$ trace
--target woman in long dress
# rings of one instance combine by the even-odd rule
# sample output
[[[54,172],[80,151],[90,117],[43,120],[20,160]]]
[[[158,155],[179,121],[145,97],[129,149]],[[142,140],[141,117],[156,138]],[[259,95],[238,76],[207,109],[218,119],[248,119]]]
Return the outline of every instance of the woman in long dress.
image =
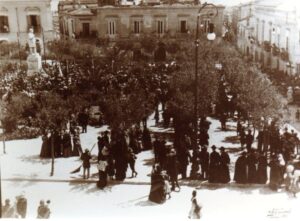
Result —
[[[153,169],[151,177],[151,188],[149,196],[149,200],[156,203],[164,203],[166,199],[165,185],[165,181],[163,176],[161,172],[161,169],[159,165],[156,165]]]
[[[73,149],[72,156],[80,156],[82,153],[82,149],[81,145],[80,136],[77,132],[75,132],[73,138]]]
[[[41,158],[50,158],[51,156],[50,142],[49,142],[50,140],[47,133],[44,133],[42,137],[42,145],[40,155]]]
[[[200,219],[201,215],[201,212],[202,206],[198,203],[196,198],[197,194],[196,190],[195,189],[192,193],[191,203],[192,201],[192,203],[188,218],[191,219]]]

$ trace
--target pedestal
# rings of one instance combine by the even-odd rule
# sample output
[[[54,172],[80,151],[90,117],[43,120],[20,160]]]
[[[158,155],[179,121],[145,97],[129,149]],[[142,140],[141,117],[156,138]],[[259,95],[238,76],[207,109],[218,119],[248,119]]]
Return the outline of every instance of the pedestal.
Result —
[[[41,56],[37,53],[31,53],[27,58],[28,69],[27,72],[28,75],[33,75],[35,73],[39,72],[42,68],[42,63]]]

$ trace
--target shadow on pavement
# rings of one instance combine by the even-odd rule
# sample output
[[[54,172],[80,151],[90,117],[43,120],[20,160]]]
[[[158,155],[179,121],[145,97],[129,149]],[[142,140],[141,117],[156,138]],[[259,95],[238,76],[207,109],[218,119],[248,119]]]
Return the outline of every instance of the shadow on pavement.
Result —
[[[34,164],[44,164],[42,165],[49,164],[51,161],[51,159],[44,159],[39,157],[41,156],[37,155],[33,155],[25,156],[27,155],[23,155],[18,158],[23,162],[26,162]]]

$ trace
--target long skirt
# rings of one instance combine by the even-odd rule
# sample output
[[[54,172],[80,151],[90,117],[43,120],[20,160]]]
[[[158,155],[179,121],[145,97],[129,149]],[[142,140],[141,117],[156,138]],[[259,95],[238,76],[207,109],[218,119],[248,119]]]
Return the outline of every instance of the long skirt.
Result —
[[[101,189],[103,189],[107,184],[107,172],[103,171],[99,171],[99,181],[97,183],[97,187]]]
[[[166,193],[165,182],[161,175],[152,175],[151,187],[149,196],[149,200],[156,203],[164,203],[166,199]]]

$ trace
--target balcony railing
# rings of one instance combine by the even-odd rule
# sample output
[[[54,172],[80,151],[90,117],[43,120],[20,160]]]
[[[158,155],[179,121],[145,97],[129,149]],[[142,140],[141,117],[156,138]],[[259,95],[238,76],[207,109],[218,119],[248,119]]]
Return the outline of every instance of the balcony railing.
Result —
[[[280,55],[282,60],[287,61],[289,61],[289,54],[287,50],[283,48],[282,47]]]
[[[275,57],[276,56],[280,55],[280,48],[278,48],[273,42],[272,49],[272,53]]]
[[[267,52],[271,52],[271,49],[272,47],[269,41],[264,41],[263,46],[265,51]]]

